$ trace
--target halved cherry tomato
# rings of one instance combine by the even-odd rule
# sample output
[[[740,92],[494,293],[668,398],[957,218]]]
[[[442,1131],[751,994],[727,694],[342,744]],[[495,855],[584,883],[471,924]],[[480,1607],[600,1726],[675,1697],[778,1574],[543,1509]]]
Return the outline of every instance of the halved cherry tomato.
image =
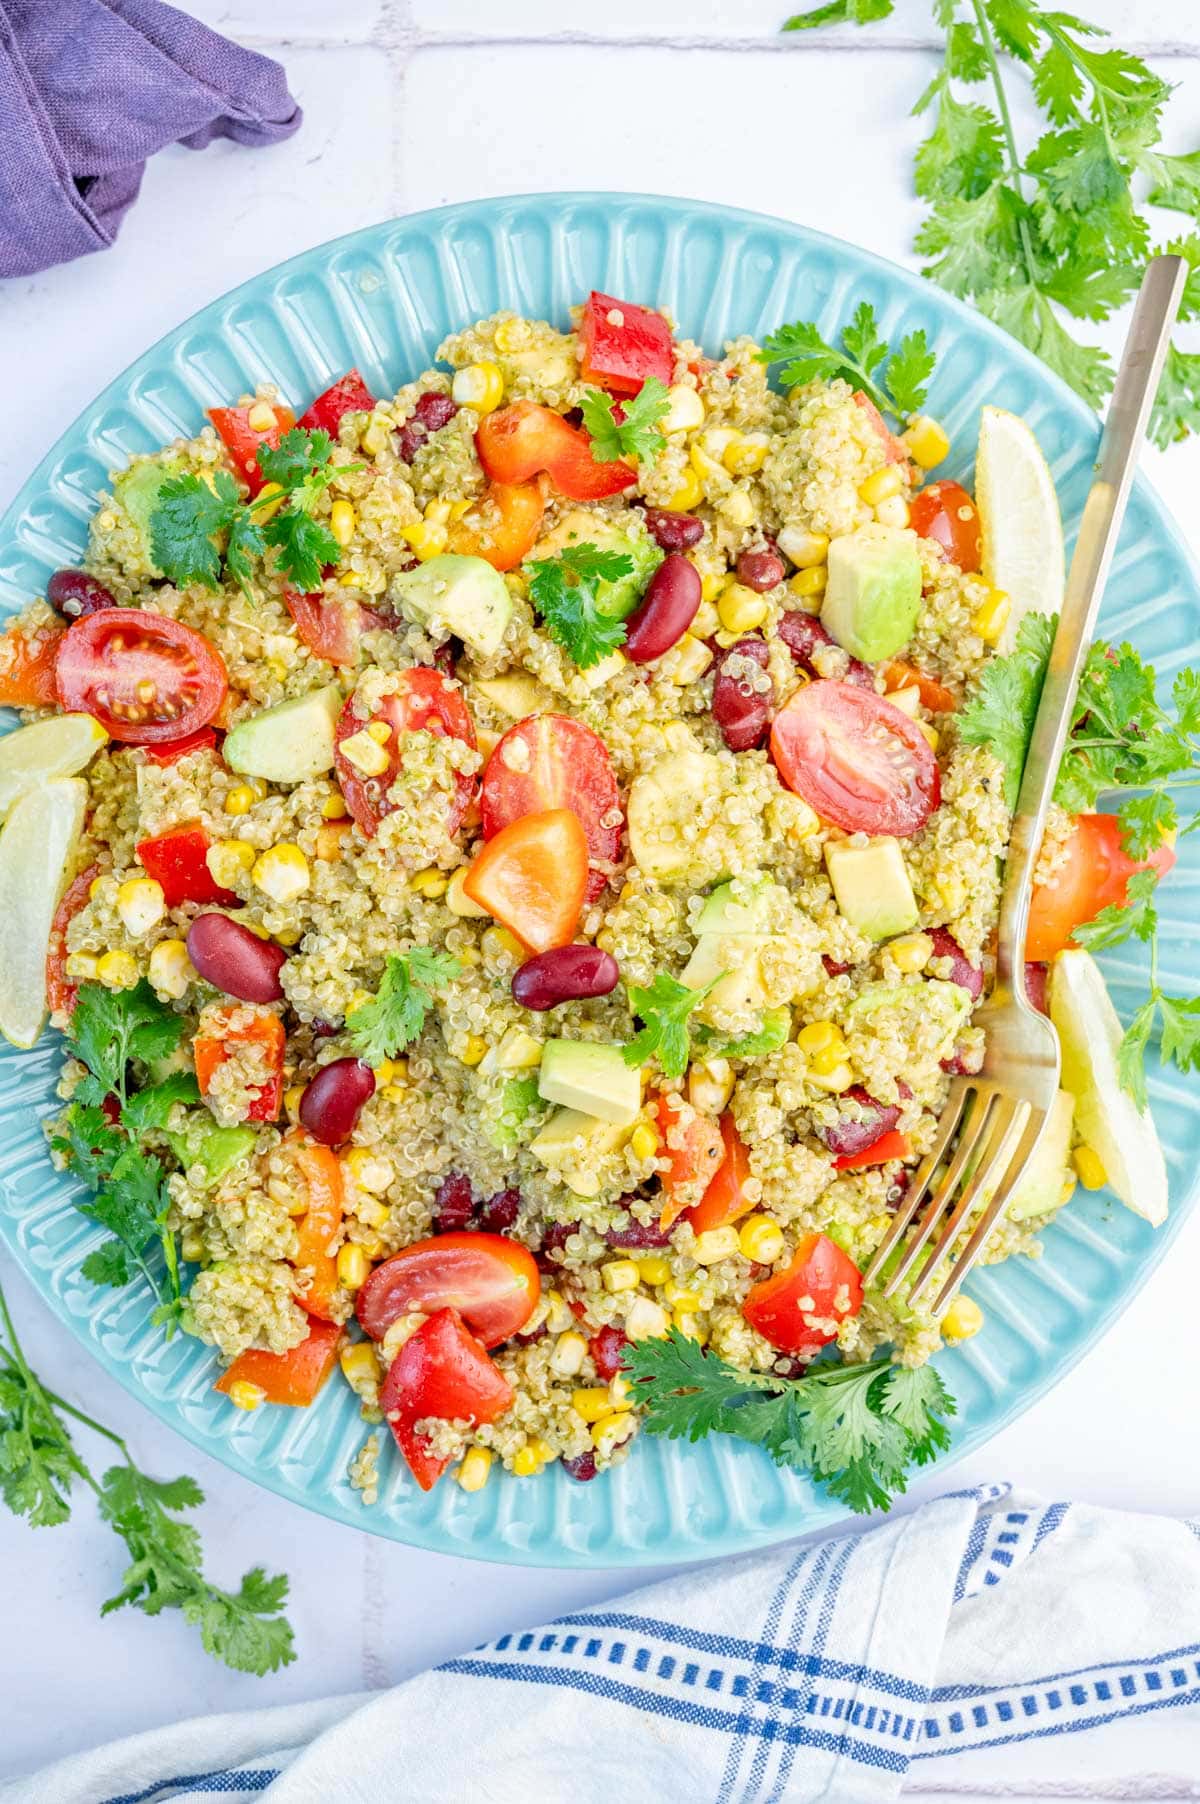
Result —
[[[963,572],[974,573],[980,570],[982,561],[981,530],[978,513],[972,498],[961,485],[951,480],[941,480],[928,485],[915,495],[910,504],[910,524],[920,537],[933,539]]]
[[[272,403],[274,422],[266,431],[251,427],[249,420],[250,406],[215,408],[208,410],[208,416],[225,444],[238,475],[246,482],[252,496],[257,495],[266,481],[256,458],[259,446],[277,448],[282,438],[296,424],[294,413],[287,406]]]
[[[922,705],[933,712],[950,712],[957,709],[958,699],[954,692],[903,660],[890,660],[883,669],[885,692],[890,693],[914,686],[918,689]]]
[[[907,453],[902,443],[890,430],[875,403],[863,391],[854,391],[853,400],[862,410],[877,433],[883,446],[886,461],[890,464],[897,463],[908,463]]]
[[[220,654],[206,637],[174,619],[135,607],[100,610],[75,622],[63,636],[57,650],[56,677],[59,698],[64,709],[91,713],[115,740],[137,744],[172,743],[192,736],[216,717],[228,690],[227,672]]]
[[[743,1315],[750,1325],[780,1351],[795,1354],[817,1348],[836,1338],[836,1327],[830,1326],[858,1313],[862,1303],[863,1289],[860,1271],[838,1245],[825,1234],[814,1233],[801,1239],[787,1269],[752,1286],[743,1304]]]
[[[674,361],[671,328],[661,314],[593,290],[584,308],[579,328],[581,379],[620,394],[636,394],[648,378],[654,377],[668,387],[672,380]]]
[[[516,568],[533,548],[540,534],[545,507],[542,479],[516,484],[490,483],[481,500],[469,513],[448,528],[448,549],[455,554],[479,556],[501,573]]]
[[[65,891],[54,914],[47,943],[45,974],[47,1007],[52,1012],[70,1013],[74,1008],[78,989],[66,976],[65,968],[67,955],[66,933],[71,921],[88,902],[91,884],[100,873],[100,865],[93,863],[75,877]]]
[[[12,626],[0,636],[0,706],[27,708],[56,706],[59,700],[56,673],[58,651],[65,634],[59,625],[46,625],[28,633]]]
[[[244,1119],[248,1121],[274,1121],[279,1114],[283,1091],[283,1069],[286,1041],[284,1026],[277,1016],[264,1012],[253,1016],[245,1023],[235,1026],[232,1020],[246,1005],[215,1005],[202,1010],[193,1044],[193,1056],[198,1086],[202,1095],[209,1094],[215,1074],[229,1057],[233,1046],[255,1044],[264,1051],[270,1076],[253,1097]]]
[[[621,808],[619,791],[604,741],[589,728],[565,716],[553,713],[527,717],[508,730],[496,745],[484,770],[480,797],[483,834],[489,840],[512,821],[530,813],[566,807],[577,816],[585,831],[590,859],[612,863],[618,856],[621,838]],[[604,871],[590,870],[585,899],[595,901],[607,886],[608,876]]]
[[[560,413],[529,400],[520,400],[483,418],[476,434],[476,447],[483,469],[491,480],[506,484],[521,484],[543,471],[565,497],[580,501],[596,500],[621,492],[636,481],[636,470],[625,460],[599,464],[593,457],[590,438],[585,430],[571,425]]]
[[[858,686],[822,679],[798,689],[774,719],[769,747],[782,779],[824,819],[850,833],[908,836],[920,830],[941,801],[940,771],[934,754],[917,724],[887,700]]]
[[[284,600],[302,643],[316,656],[338,666],[353,666],[357,663],[359,646],[363,632],[386,624],[382,615],[365,607],[347,595],[305,594],[287,588],[284,593]]]
[[[337,1324],[310,1318],[310,1331],[305,1341],[281,1355],[250,1348],[238,1356],[213,1387],[228,1396],[235,1384],[246,1382],[261,1388],[267,1402],[304,1408],[312,1403],[335,1366],[342,1332]]]
[[[325,430],[336,440],[341,419],[348,412],[373,410],[375,399],[357,368],[352,368],[314,400],[298,421],[298,425],[305,430]]]
[[[172,829],[161,835],[137,842],[137,854],[146,872],[161,885],[167,907],[173,908],[187,902],[238,905],[237,895],[217,884],[208,868],[206,857],[211,842],[205,829],[197,822]]]
[[[661,1143],[660,1152],[670,1160],[668,1170],[659,1177],[664,1200],[659,1222],[661,1230],[668,1230],[681,1214],[705,1195],[724,1159],[724,1143],[720,1124],[678,1096],[662,1094],[658,1097],[656,1108]]]
[[[911,1137],[905,1132],[893,1129],[883,1134],[868,1146],[857,1152],[838,1156],[834,1161],[834,1169],[838,1171],[864,1169],[895,1161],[903,1161],[909,1159],[912,1153]]]
[[[755,1205],[745,1193],[746,1181],[752,1176],[748,1152],[739,1134],[732,1114],[727,1111],[719,1120],[723,1149],[722,1162],[701,1199],[688,1213],[688,1218],[696,1234],[730,1223],[746,1213]]]
[[[339,1288],[336,1257],[330,1247],[343,1222],[345,1202],[345,1190],[342,1166],[335,1153],[298,1132],[287,1136],[282,1145],[293,1163],[308,1207],[296,1223],[298,1247],[294,1266],[312,1274],[307,1288],[299,1296],[309,1314],[328,1321]]]
[[[1048,961],[1069,944],[1075,928],[1092,919],[1105,906],[1126,904],[1129,878],[1137,872],[1151,868],[1164,877],[1176,863],[1175,849],[1164,842],[1147,858],[1135,861],[1122,848],[1120,823],[1116,815],[1082,814],[1075,818],[1075,827],[1052,882],[1035,887],[1031,901],[1026,950],[1029,961]]]
[[[152,761],[161,766],[167,766],[194,752],[205,750],[216,752],[218,744],[216,733],[211,727],[205,727],[184,739],[168,745],[146,747],[146,752]]]
[[[534,1257],[524,1245],[501,1234],[473,1231],[445,1233],[410,1245],[375,1268],[357,1294],[357,1315],[366,1332],[380,1340],[394,1320],[413,1311],[428,1314],[446,1307],[454,1308],[489,1349],[518,1333],[532,1313],[540,1294],[540,1279]]]
[[[389,768],[378,777],[364,777],[338,748],[335,753],[338,782],[352,817],[366,835],[373,836],[384,818],[397,806],[387,795],[400,767],[400,735],[412,731],[424,731],[439,737],[455,737],[474,747],[476,743],[474,727],[459,687],[447,681],[436,669],[416,666],[398,674],[399,687],[384,697],[373,715],[366,712],[355,691],[345,703],[335,730],[336,745],[364,729],[370,720],[385,722],[392,731],[387,742]],[[447,835],[454,835],[475,793],[475,776],[457,773],[454,794],[447,804],[445,828]]]
[[[471,863],[463,882],[464,893],[515,934],[534,953],[569,944],[576,930],[588,883],[587,840],[578,816],[566,809],[558,809],[521,816],[489,840]]]
[[[421,1489],[430,1491],[450,1461],[434,1453],[427,1439],[416,1432],[415,1424],[423,1419],[469,1420],[478,1425],[494,1421],[513,1405],[514,1390],[453,1308],[446,1307],[432,1315],[404,1343],[388,1371],[380,1391],[380,1403],[397,1443]]]

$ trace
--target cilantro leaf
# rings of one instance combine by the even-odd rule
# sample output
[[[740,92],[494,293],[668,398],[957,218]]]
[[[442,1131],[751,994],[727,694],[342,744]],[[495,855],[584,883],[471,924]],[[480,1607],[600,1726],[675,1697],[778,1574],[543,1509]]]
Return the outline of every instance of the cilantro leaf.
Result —
[[[324,567],[339,562],[341,547],[328,528],[302,509],[287,507],[270,519],[261,530],[264,542],[277,550],[279,567],[302,593],[314,593],[322,588]]]
[[[1177,672],[1172,691],[1173,700],[1178,714],[1178,726],[1181,733],[1188,735],[1200,735],[1200,669],[1186,668]]]
[[[85,1257],[80,1266],[81,1275],[96,1286],[120,1288],[129,1283],[134,1275],[128,1248],[123,1241],[109,1238]]]
[[[782,28],[787,31],[813,29],[824,25],[848,22],[861,25],[888,17],[894,9],[894,0],[829,0],[825,4],[807,13],[795,15],[787,20]]]
[[[590,437],[593,460],[598,463],[610,463],[622,458],[652,464],[665,448],[666,440],[656,425],[670,409],[667,387],[656,377],[646,378],[637,394],[621,401],[622,418],[617,420],[613,398],[600,389],[591,388],[584,391],[581,404],[584,425]]]
[[[1015,805],[1057,621],[1030,613],[1020,624],[1012,653],[990,658],[984,665],[956,721],[961,742],[981,746],[991,751],[1004,768],[1004,800],[1011,810]]]
[[[1173,998],[1160,993],[1158,999],[1161,1021],[1160,1051],[1164,1060],[1175,1063],[1182,1071],[1194,1071],[1200,1069],[1200,998]]]
[[[256,454],[259,467],[266,482],[277,484],[288,492],[297,489],[317,471],[329,465],[333,441],[324,429],[309,430],[294,427],[284,435],[277,447],[261,443]]]
[[[621,1050],[626,1065],[640,1066],[656,1055],[665,1076],[682,1077],[691,1054],[687,1019],[694,1009],[714,987],[723,973],[698,990],[691,988],[661,971],[648,988],[636,985],[627,986],[631,1011],[643,1021],[643,1027]]]
[[[133,990],[111,991],[98,984],[81,984],[67,1034],[70,1052],[87,1066],[105,1094],[115,1094],[123,1107],[127,1100],[128,1063],[133,1059],[147,1061],[165,1056],[175,1050],[184,1032],[184,1021],[160,1000],[144,978]]]
[[[1156,790],[1146,794],[1136,796],[1122,803],[1119,811],[1123,848],[1136,858],[1145,857],[1162,844],[1163,840],[1177,829],[1177,809],[1173,798],[1166,790]]]
[[[452,955],[434,952],[423,946],[414,946],[408,952],[388,957],[376,995],[347,1015],[346,1028],[353,1049],[366,1064],[377,1065],[403,1051],[420,1033],[436,990],[459,974],[462,966]]]
[[[182,587],[195,581],[215,589],[219,584],[221,557],[215,541],[218,535],[228,530],[239,506],[238,488],[228,472],[219,470],[212,474],[212,486],[191,472],[168,478],[161,486],[150,522],[150,551],[156,565],[170,581]]]
[[[887,368],[887,382],[891,392],[894,411],[901,419],[919,411],[927,396],[927,385],[936,364],[935,354],[929,350],[924,329],[918,329],[902,339],[893,354]]]
[[[766,364],[781,362],[780,381],[786,387],[839,376],[864,393],[879,409],[901,420],[920,408],[926,397],[928,380],[937,361],[928,348],[925,331],[919,328],[902,339],[888,358],[888,343],[880,337],[873,307],[865,301],[858,304],[850,323],[841,331],[841,349],[826,342],[814,322],[797,321],[786,325],[766,337],[757,359]]]
[[[172,1074],[158,1084],[141,1089],[128,1100],[122,1113],[122,1124],[131,1133],[137,1135],[166,1126],[176,1105],[190,1105],[198,1102],[201,1096],[193,1073],[180,1071]]]
[[[593,666],[625,641],[625,622],[602,611],[597,600],[597,583],[614,582],[633,573],[633,559],[624,553],[602,549],[589,542],[567,546],[558,557],[538,559],[525,566],[529,595],[551,637],[564,649],[581,670]]]
[[[1144,1054],[1154,1025],[1158,1004],[1154,995],[1138,1010],[1122,1038],[1117,1055],[1118,1078],[1121,1086],[1143,1112],[1149,1106],[1144,1064]]]
[[[1092,951],[1109,949],[1131,937],[1149,943],[1156,933],[1158,917],[1153,901],[1158,881],[1157,873],[1151,870],[1134,873],[1128,880],[1126,903],[1102,908],[1091,920],[1077,925],[1073,930],[1073,937],[1077,943]]]

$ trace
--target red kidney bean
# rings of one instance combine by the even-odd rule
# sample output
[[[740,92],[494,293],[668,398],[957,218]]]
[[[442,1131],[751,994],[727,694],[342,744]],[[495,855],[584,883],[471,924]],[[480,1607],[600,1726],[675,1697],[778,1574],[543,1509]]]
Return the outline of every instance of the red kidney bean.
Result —
[[[54,573],[47,584],[46,598],[60,615],[71,621],[83,618],[100,610],[116,607],[117,603],[106,586],[84,571],[71,568],[64,568]]]
[[[777,586],[784,579],[785,569],[783,560],[778,552],[770,549],[746,550],[739,554],[736,564],[736,577],[741,584],[757,592],[765,592]]]
[[[621,1359],[624,1347],[629,1344],[629,1339],[622,1329],[606,1324],[589,1340],[589,1348],[598,1375],[607,1381],[615,1377],[621,1366]]]
[[[347,1057],[332,1062],[323,1067],[306,1086],[299,1104],[299,1123],[316,1139],[329,1146],[339,1145],[349,1138],[355,1127],[362,1109],[375,1091],[377,1081],[370,1067],[357,1058]]]
[[[518,1217],[521,1199],[520,1192],[517,1188],[507,1188],[487,1199],[479,1208],[478,1225],[483,1231],[500,1234],[506,1232],[514,1226]]]
[[[203,979],[228,995],[243,1001],[263,1004],[282,999],[284,993],[279,974],[288,957],[284,949],[260,938],[246,928],[222,913],[213,912],[198,916],[188,929],[186,944],[191,963]]]
[[[713,688],[712,713],[729,750],[738,752],[754,748],[764,741],[770,723],[773,694],[770,688],[761,692],[750,687],[746,680],[727,671],[728,660],[733,657],[748,658],[764,669],[768,666],[768,647],[761,638],[750,637],[740,640],[720,654]]]
[[[569,1237],[579,1231],[580,1222],[553,1223],[543,1228],[540,1244],[535,1254],[535,1260],[541,1273],[551,1276],[559,1275],[562,1269],[561,1262],[550,1257],[551,1252],[563,1252]]]
[[[474,1215],[475,1203],[470,1183],[463,1173],[450,1173],[442,1181],[435,1193],[433,1227],[434,1234],[462,1231],[470,1225]]]
[[[655,507],[645,507],[644,518],[647,530],[655,541],[664,552],[680,552],[693,546],[703,538],[705,524],[696,517]]]
[[[625,1228],[611,1227],[606,1232],[606,1239],[609,1245],[623,1249],[652,1250],[660,1249],[670,1245],[670,1233],[664,1230],[656,1223],[644,1224],[632,1217]]]
[[[843,1093],[844,1098],[859,1105],[863,1112],[861,1119],[844,1118],[827,1127],[817,1129],[818,1136],[830,1151],[839,1157],[854,1155],[870,1146],[885,1133],[892,1130],[900,1118],[901,1110],[898,1105],[884,1105],[878,1102],[861,1086],[855,1085]]]
[[[428,436],[444,427],[457,413],[458,405],[450,396],[431,392],[422,395],[417,402],[412,416],[396,433],[398,451],[403,460],[410,463]]]
[[[835,977],[846,973],[852,968],[850,964],[836,961],[823,954],[822,962],[826,975],[830,977]]]
[[[779,635],[797,663],[811,676],[816,677],[820,675],[813,661],[813,655],[819,647],[835,646],[836,642],[815,616],[809,615],[800,610],[794,610],[784,614],[779,623]],[[844,680],[852,684],[874,690],[874,678],[871,667],[851,657]]]
[[[924,930],[933,943],[933,958],[951,960],[949,980],[966,989],[974,1001],[982,995],[984,984],[983,971],[969,962],[956,939],[946,928],[940,926]]]
[[[580,1454],[562,1460],[563,1469],[569,1477],[578,1482],[587,1482],[597,1477],[597,1466],[595,1452],[588,1450]]]
[[[619,978],[619,967],[612,955],[594,946],[580,944],[554,948],[528,959],[515,973],[511,986],[514,999],[525,1008],[541,1012],[571,1001],[607,995],[614,989]]]
[[[695,616],[701,601],[701,579],[695,567],[682,555],[674,552],[665,558],[652,577],[640,604],[627,621],[627,637],[622,649],[630,660],[638,664],[650,662],[660,657],[686,633]]]

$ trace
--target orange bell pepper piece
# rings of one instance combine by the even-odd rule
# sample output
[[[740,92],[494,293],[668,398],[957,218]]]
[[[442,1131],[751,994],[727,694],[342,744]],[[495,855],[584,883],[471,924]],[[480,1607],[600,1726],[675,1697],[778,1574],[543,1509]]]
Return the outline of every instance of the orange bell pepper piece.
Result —
[[[307,1339],[281,1355],[257,1349],[248,1349],[237,1357],[213,1387],[229,1396],[235,1384],[246,1382],[264,1391],[264,1401],[296,1407],[306,1407],[315,1399],[336,1363],[342,1331],[338,1324],[312,1319]]]
[[[720,1130],[724,1151],[723,1160],[700,1201],[688,1213],[688,1218],[696,1234],[730,1223],[748,1212],[754,1205],[745,1193],[746,1182],[752,1176],[747,1149],[739,1134],[732,1114],[728,1111],[720,1118]]]
[[[310,1314],[328,1321],[338,1287],[337,1262],[330,1246],[343,1221],[345,1200],[343,1169],[337,1156],[329,1149],[299,1132],[288,1135],[284,1141],[302,1180],[309,1205],[297,1223],[298,1252],[294,1261],[297,1270],[312,1271],[311,1282],[299,1298]]]

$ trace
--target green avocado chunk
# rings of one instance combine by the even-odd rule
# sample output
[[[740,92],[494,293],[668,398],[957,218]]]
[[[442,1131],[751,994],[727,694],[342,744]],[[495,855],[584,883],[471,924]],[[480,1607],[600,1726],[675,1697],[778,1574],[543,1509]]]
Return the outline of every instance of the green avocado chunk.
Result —
[[[919,923],[918,908],[898,840],[885,836],[870,840],[866,846],[856,846],[850,840],[828,842],[824,849],[829,878],[842,916],[867,937],[878,942],[909,931]]]
[[[1070,1176],[1070,1157],[1075,1101],[1069,1093],[1060,1089],[1057,1093],[1035,1152],[1008,1206],[1007,1213],[1010,1220],[1020,1221],[1044,1215],[1059,1207]]]
[[[158,503],[162,488],[167,481],[181,474],[183,467],[179,459],[168,461],[142,461],[120,472],[114,479],[113,488],[114,499],[121,506],[140,537],[147,568],[154,576],[163,574],[154,561],[151,548],[151,517]]]
[[[732,881],[720,884],[708,895],[696,921],[695,930],[698,937],[708,934],[739,935],[764,934],[768,931],[766,904],[773,885],[769,877],[760,877],[751,882],[741,881],[736,892]]]
[[[617,1126],[631,1125],[641,1109],[641,1082],[637,1069],[626,1065],[618,1046],[593,1042],[578,1042],[559,1039],[546,1042],[539,1070],[538,1091],[543,1099]]]
[[[199,1165],[203,1168],[205,1186],[214,1187],[243,1158],[253,1150],[257,1136],[254,1129],[246,1126],[220,1126],[205,1122],[200,1112],[189,1117],[182,1131],[168,1133],[167,1138],[182,1166],[188,1171]]]
[[[407,618],[422,626],[437,623],[483,656],[492,656],[500,649],[512,612],[512,597],[502,575],[481,557],[448,553],[432,557],[413,570],[399,573],[392,580],[390,595]]]
[[[825,630],[852,656],[871,663],[897,655],[912,637],[920,610],[922,578],[916,538],[911,531],[872,523],[831,541],[828,556],[828,580],[820,617]]]
[[[222,753],[227,766],[240,774],[257,776],[276,783],[295,784],[325,773],[334,767],[334,728],[344,700],[338,685],[332,684],[276,705],[238,723],[226,736]]]

